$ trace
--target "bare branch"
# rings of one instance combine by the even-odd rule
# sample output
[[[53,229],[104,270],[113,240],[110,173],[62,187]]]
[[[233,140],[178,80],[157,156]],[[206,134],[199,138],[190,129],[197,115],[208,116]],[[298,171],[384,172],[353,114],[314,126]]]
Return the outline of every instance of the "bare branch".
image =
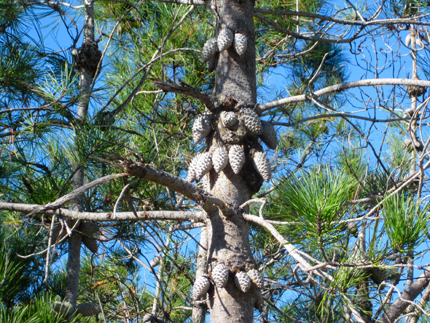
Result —
[[[401,118],[383,119],[367,118],[369,117],[357,116],[353,115],[344,113],[330,113],[328,114],[322,114],[302,119],[291,123],[279,122],[274,122],[271,124],[280,126],[293,127],[299,125],[299,124],[318,119],[325,118],[337,118],[335,117],[349,118],[362,120],[369,121],[375,123],[388,123],[408,120],[408,118]]]
[[[408,24],[425,25],[430,26],[430,22],[419,21],[420,18],[427,17],[428,14],[415,17],[411,19],[410,18],[404,19],[384,19],[364,21],[351,20],[341,19],[323,15],[315,14],[309,12],[289,11],[281,11],[273,10],[258,8],[254,8],[254,12],[265,14],[291,16],[309,17],[310,18],[324,20],[346,25],[366,26],[375,25],[403,24]]]
[[[299,264],[305,271],[313,267],[312,265],[307,262],[304,258],[299,255],[295,247],[286,240],[273,226],[264,219],[250,214],[243,214],[244,219],[258,224],[267,229],[274,237],[280,244],[282,244],[287,251]]]
[[[211,111],[215,109],[215,107],[210,96],[191,87],[182,86],[172,83],[164,82],[160,80],[152,79],[151,79],[156,87],[166,92],[171,92],[178,93],[190,96],[198,99],[199,100]]]
[[[234,214],[234,211],[227,206],[223,201],[200,188],[192,184],[181,178],[166,172],[157,169],[150,165],[139,162],[133,162],[118,156],[122,161],[120,165],[117,165],[131,176],[135,176],[141,178],[160,184],[184,195],[202,206],[206,210],[212,210],[213,205],[217,206],[224,215],[227,216]]]
[[[62,215],[68,218],[77,220],[106,222],[107,221],[126,221],[149,220],[174,220],[181,221],[204,222],[206,219],[204,212],[198,211],[152,211],[136,212],[137,216],[132,212],[117,212],[114,220],[112,212],[79,212],[66,209],[59,209],[57,211],[49,209],[43,210],[43,206],[35,204],[26,204],[16,203],[0,202],[0,210],[6,210],[20,212],[29,212],[51,214],[58,214],[58,212]]]
[[[334,43],[349,43],[358,38],[363,36],[359,35],[364,27],[360,28],[351,38],[342,39],[342,38],[337,39],[325,38],[309,36],[304,35],[290,30],[286,29],[278,24],[276,22],[265,16],[254,11],[254,16],[267,23],[272,26],[275,30],[291,36],[297,39],[300,39],[312,41],[316,41]]]
[[[409,86],[407,85],[414,86],[430,87],[430,81],[425,81],[417,79],[406,79],[383,78],[379,79],[368,79],[338,84],[324,88],[320,90],[316,91],[311,94],[306,94],[289,97],[267,103],[259,105],[256,107],[255,111],[260,114],[265,111],[284,105],[292,103],[307,101],[312,99],[312,97],[315,98],[335,92],[340,92],[352,88],[368,86],[384,86],[388,85]]]

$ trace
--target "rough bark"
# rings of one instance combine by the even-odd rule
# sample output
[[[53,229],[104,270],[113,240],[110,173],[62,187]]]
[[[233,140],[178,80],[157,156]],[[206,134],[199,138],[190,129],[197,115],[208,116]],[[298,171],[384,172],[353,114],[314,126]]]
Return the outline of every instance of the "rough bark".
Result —
[[[249,243],[249,226],[239,210],[239,206],[259,190],[262,183],[261,177],[257,175],[250,159],[250,152],[257,139],[241,132],[241,125],[232,131],[225,130],[218,121],[214,135],[208,141],[210,146],[222,146],[229,150],[229,144],[238,144],[245,148],[246,162],[239,174],[235,174],[229,165],[217,174],[213,169],[209,176],[209,191],[237,212],[226,217],[217,209],[208,212],[210,220],[207,227],[208,241],[208,266],[210,272],[219,263],[226,265],[230,272],[227,284],[224,288],[213,287],[209,290],[211,315],[211,322],[227,322],[236,323],[253,322],[254,303],[257,297],[257,288],[253,284],[250,290],[245,293],[238,289],[234,282],[234,275],[242,271],[247,271],[255,267]],[[216,69],[216,77],[214,93],[218,100],[219,111],[240,111],[241,107],[254,107],[256,100],[255,58],[255,38],[253,20],[253,11],[254,1],[223,0],[215,2],[215,10],[218,18],[217,31],[227,27],[234,33],[240,33],[245,35],[247,39],[247,47],[246,54],[242,57],[237,54],[233,46],[221,52]],[[225,141],[224,130],[230,133],[232,142]],[[250,141],[252,147],[246,146]]]
[[[228,219],[223,219],[217,211],[210,215],[211,222],[208,226],[208,240],[210,244],[208,255],[211,270],[216,264],[221,263],[225,264],[230,270],[230,275],[227,284],[224,288],[216,288],[210,291],[211,320],[214,322],[253,322],[253,315],[254,305],[257,296],[255,286],[245,294],[235,286],[233,274],[251,269],[254,263],[249,244],[249,228],[248,224],[239,213]]]
[[[256,79],[255,72],[256,68],[255,57],[255,34],[253,20],[253,13],[254,1],[248,0],[243,1],[233,0],[224,0],[220,1],[216,1],[216,11],[220,18],[218,22],[218,28],[224,26],[230,29],[234,33],[243,33],[247,38],[247,50],[245,55],[241,57],[237,54],[232,46],[227,50],[221,52],[219,58],[216,70],[215,95],[221,94],[224,98],[231,98],[246,104],[255,104],[256,100]]]

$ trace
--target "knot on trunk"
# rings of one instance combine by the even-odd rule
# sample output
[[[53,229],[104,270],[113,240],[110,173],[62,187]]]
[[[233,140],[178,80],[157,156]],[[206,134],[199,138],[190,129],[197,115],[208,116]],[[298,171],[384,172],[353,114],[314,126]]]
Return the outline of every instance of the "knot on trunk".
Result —
[[[102,56],[102,52],[98,48],[98,44],[94,42],[91,44],[83,44],[81,48],[72,50],[72,53],[74,64],[75,69],[78,71],[86,70],[94,79],[97,69],[98,65]]]

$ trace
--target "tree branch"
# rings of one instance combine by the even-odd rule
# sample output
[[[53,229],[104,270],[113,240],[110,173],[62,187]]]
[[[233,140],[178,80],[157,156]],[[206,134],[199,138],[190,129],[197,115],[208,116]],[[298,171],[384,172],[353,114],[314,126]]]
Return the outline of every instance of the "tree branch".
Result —
[[[55,209],[68,202],[76,198],[80,195],[84,193],[88,190],[110,180],[126,176],[129,174],[125,173],[121,173],[119,174],[113,174],[102,177],[85,185],[81,186],[70,193],[65,195],[53,202],[43,206],[39,206],[32,210],[28,215],[29,216],[38,213],[42,213],[46,211],[46,210]]]
[[[210,214],[209,210],[213,210],[214,205],[219,208],[222,213],[227,217],[228,217],[234,214],[234,210],[228,207],[222,200],[191,183],[181,178],[161,170],[159,170],[152,166],[141,162],[134,162],[119,156],[110,156],[114,158],[121,160],[120,164],[110,162],[110,161],[98,158],[99,161],[108,163],[113,166],[124,171],[130,176],[135,176],[139,178],[145,179],[167,187],[182,194],[197,203]]]
[[[206,7],[209,3],[209,1],[201,0],[152,0],[157,2],[172,3],[178,4],[193,5],[206,5]]]
[[[359,35],[364,27],[361,27],[351,38],[343,39],[342,38],[336,39],[325,38],[309,36],[304,35],[287,29],[281,26],[274,21],[267,17],[254,11],[254,16],[265,22],[270,25],[276,30],[283,33],[291,36],[297,39],[300,39],[312,41],[316,41],[332,43],[350,43],[354,40],[363,36],[359,36]]]
[[[343,19],[336,18],[328,16],[321,15],[308,12],[290,11],[282,11],[272,10],[260,8],[254,8],[254,12],[265,14],[277,15],[288,16],[295,16],[306,17],[328,21],[346,25],[366,26],[375,25],[401,24],[408,24],[425,25],[429,26],[430,22],[422,22],[417,19],[421,18],[428,16],[428,14],[419,16],[412,19],[385,19],[365,21],[355,21]]]
[[[308,272],[313,266],[310,264],[299,254],[297,249],[291,244],[269,223],[265,219],[249,214],[243,214],[244,219],[258,224],[262,226],[268,230],[281,245],[285,248],[292,258],[293,258],[297,261],[299,265],[304,271]],[[355,318],[359,323],[365,323],[364,319],[362,318],[360,313],[356,310],[351,301],[347,295],[342,295]],[[314,273],[331,281],[334,281],[333,277],[325,272],[319,271],[317,268]]]
[[[394,322],[397,317],[399,317],[412,301],[429,285],[430,281],[430,271],[426,269],[415,282],[412,283],[394,302],[385,312],[382,316],[380,322],[387,323]]]
[[[306,94],[289,97],[267,103],[263,104],[257,106],[255,110],[258,114],[260,114],[265,111],[284,105],[292,103],[307,101],[312,99],[312,97],[315,98],[335,92],[338,92],[352,88],[358,87],[371,86],[378,86],[391,85],[406,86],[411,85],[415,86],[430,87],[430,81],[425,81],[417,79],[403,79],[385,78],[380,79],[368,79],[338,84],[321,89],[310,94]]]
[[[160,220],[173,220],[180,221],[203,222],[206,220],[205,213],[200,211],[152,211],[136,212],[136,215],[132,212],[117,212],[113,220],[113,212],[79,212],[61,208],[56,210],[42,210],[43,206],[36,204],[28,204],[16,203],[0,202],[0,210],[5,210],[19,212],[29,212],[50,214],[51,215],[60,213],[62,215],[70,219],[86,221],[97,221],[101,222],[114,221]]]
[[[190,96],[196,98],[202,102],[210,111],[214,111],[215,107],[210,96],[193,88],[189,86],[181,86],[174,83],[170,83],[161,81],[162,80],[151,79],[156,87],[166,92],[178,93]]]

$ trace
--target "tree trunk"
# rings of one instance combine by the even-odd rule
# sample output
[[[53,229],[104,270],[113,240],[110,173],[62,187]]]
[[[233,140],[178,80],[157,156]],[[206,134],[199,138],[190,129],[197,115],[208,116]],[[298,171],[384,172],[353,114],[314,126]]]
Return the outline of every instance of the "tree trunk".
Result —
[[[209,290],[212,322],[227,322],[232,323],[253,322],[254,304],[257,298],[257,287],[253,284],[250,290],[245,293],[237,288],[234,281],[234,274],[256,268],[249,244],[249,226],[242,216],[238,207],[259,190],[262,183],[262,178],[255,170],[250,157],[254,148],[262,149],[256,138],[246,133],[246,129],[240,134],[242,123],[233,131],[224,128],[218,120],[214,135],[208,139],[209,148],[223,147],[228,151],[231,145],[241,145],[245,150],[246,160],[239,174],[235,174],[230,165],[218,173],[211,169],[209,176],[209,186],[211,193],[220,198],[237,212],[232,216],[226,219],[217,208],[208,213],[210,220],[207,228],[209,272],[212,271],[217,264],[221,263],[227,266],[230,272],[226,288],[214,288]],[[217,32],[226,27],[233,33],[245,34],[247,41],[247,49],[245,55],[241,57],[236,52],[233,45],[219,54],[216,70],[216,79],[214,93],[221,105],[219,109],[215,114],[219,121],[219,114],[223,111],[231,111],[240,112],[240,108],[253,108],[256,102],[255,51],[253,16],[254,1],[223,0],[216,2],[216,13],[219,18]],[[228,132],[232,136],[224,135]]]
[[[82,53],[86,50],[91,53],[95,51],[88,50],[94,46],[94,9],[92,0],[85,0],[85,14],[84,37],[81,53],[80,65],[78,65],[75,56],[75,68],[78,68],[80,73],[79,78],[79,98],[76,125],[76,132],[80,132],[80,125],[86,120],[88,112],[88,108],[91,92],[91,86],[94,74],[88,67],[90,65],[95,66],[84,62],[82,57],[87,56]],[[69,320],[77,304],[79,286],[80,258],[82,239],[82,235],[74,231],[69,239],[69,248],[67,268],[67,286],[64,300],[70,304],[72,310],[69,314]],[[73,177],[73,188],[74,190],[84,185],[84,170],[81,165],[76,165],[77,169]],[[83,194],[73,200],[73,210],[81,212],[84,210]],[[78,144],[78,139],[76,142],[76,149],[79,149]],[[95,56],[93,61],[98,61]],[[80,133],[76,133],[77,138]],[[76,160],[79,160],[78,155]],[[79,223],[77,227],[79,228]]]
[[[200,244],[196,264],[196,277],[200,276],[207,273],[208,268],[207,263],[207,245],[208,247],[207,238],[207,230],[205,227],[201,229],[200,238]],[[207,307],[206,302],[201,304],[197,304],[193,305],[192,314],[192,323],[204,323],[206,315]]]
[[[232,46],[227,50],[221,52],[219,58],[216,70],[215,94],[220,94],[225,98],[231,98],[239,102],[246,104],[256,104],[256,82],[255,39],[255,33],[253,19],[253,13],[254,1],[250,0],[241,1],[237,0],[222,0],[220,1],[215,1],[216,5],[216,12],[220,19],[218,22],[218,29],[225,25],[228,28],[234,33],[240,33],[245,35],[247,40],[247,50],[243,58],[237,54]]]

